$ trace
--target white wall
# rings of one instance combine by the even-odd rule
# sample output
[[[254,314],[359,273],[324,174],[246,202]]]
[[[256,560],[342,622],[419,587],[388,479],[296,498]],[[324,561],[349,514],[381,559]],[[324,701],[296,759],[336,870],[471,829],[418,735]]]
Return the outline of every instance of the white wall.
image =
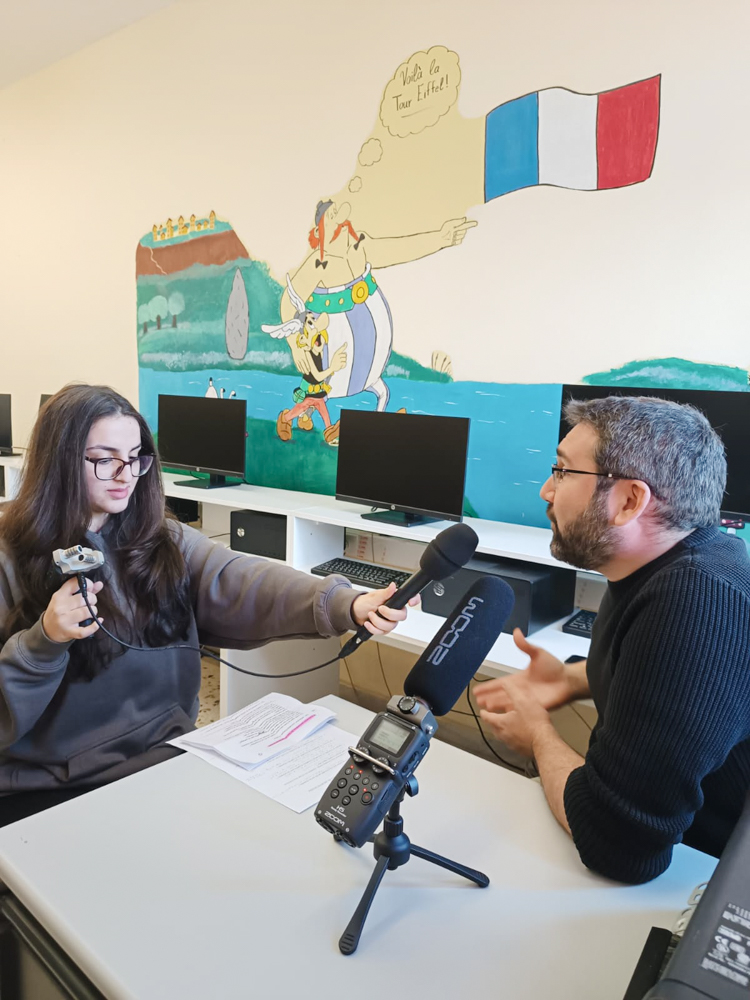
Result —
[[[466,117],[480,116],[507,99],[554,85],[592,93],[662,73],[661,129],[653,177],[642,186],[587,194],[547,188],[524,190],[469,211],[480,222],[460,248],[382,273],[396,324],[395,347],[426,362],[435,345],[453,354],[455,377],[507,381],[574,381],[583,374],[638,358],[674,355],[711,363],[750,365],[748,314],[750,115],[750,5],[744,0],[629,0],[494,0],[381,1],[377,4],[184,0],[0,92],[0,182],[3,236],[0,240],[0,391],[13,391],[18,442],[28,433],[40,392],[52,392],[67,380],[108,381],[135,400],[137,381],[134,255],[137,241],[157,220],[213,210],[231,222],[251,254],[269,261],[277,278],[300,261],[317,198],[342,188],[354,171],[357,153],[375,121],[383,88],[399,64],[416,50],[442,43],[460,54],[462,76],[459,108]]]

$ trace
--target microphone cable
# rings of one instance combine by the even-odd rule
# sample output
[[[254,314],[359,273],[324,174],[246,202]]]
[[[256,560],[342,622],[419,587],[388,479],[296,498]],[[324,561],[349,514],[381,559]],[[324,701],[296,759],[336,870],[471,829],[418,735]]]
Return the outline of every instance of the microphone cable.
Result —
[[[469,707],[476,722],[479,733],[483,741],[492,754],[507,768],[525,777],[528,777],[525,769],[517,765],[513,764],[497,752],[490,744],[483,730],[480,719],[476,712],[472,703],[469,687],[467,685],[466,696]],[[472,680],[476,680],[476,676]]]
[[[98,619],[89,602],[86,586],[85,577],[81,574],[77,574],[81,594],[92,619],[97,622],[100,629],[108,636],[120,645],[131,650],[149,652],[176,650],[181,649],[195,651],[212,658],[238,672],[261,679],[284,679],[304,675],[327,667],[341,659],[341,652],[334,658],[322,664],[299,671],[281,674],[270,674],[255,672],[240,667],[224,659],[210,650],[204,645],[195,646],[188,644],[179,644],[156,647],[146,647],[133,645],[121,639],[108,630]]]

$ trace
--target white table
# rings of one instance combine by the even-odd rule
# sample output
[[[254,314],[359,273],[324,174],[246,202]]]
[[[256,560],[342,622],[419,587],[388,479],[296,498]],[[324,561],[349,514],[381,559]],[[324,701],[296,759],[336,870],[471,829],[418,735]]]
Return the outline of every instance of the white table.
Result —
[[[671,868],[654,883],[623,888],[583,869],[570,838],[560,829],[547,808],[540,785],[435,740],[418,772],[420,794],[404,803],[405,832],[416,843],[488,873],[492,884],[485,890],[417,858],[395,872],[387,872],[376,897],[356,955],[343,957],[337,945],[375,865],[371,849],[354,850],[337,843],[314,822],[312,810],[298,816],[188,754],[0,830],[0,877],[109,1000],[226,1000],[352,997],[365,1000],[394,996],[495,997],[510,1000],[621,1000],[651,925],[672,926],[694,886],[710,878],[716,860],[685,847],[677,847]],[[322,700],[338,710],[341,727],[360,735],[372,715],[335,697]]]

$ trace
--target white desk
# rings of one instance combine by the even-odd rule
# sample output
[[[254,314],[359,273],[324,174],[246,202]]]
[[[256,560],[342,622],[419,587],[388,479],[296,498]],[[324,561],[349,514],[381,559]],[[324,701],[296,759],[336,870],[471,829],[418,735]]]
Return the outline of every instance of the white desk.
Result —
[[[537,784],[435,740],[418,772],[420,794],[404,803],[405,832],[416,843],[488,873],[492,884],[484,890],[417,858],[386,876],[376,896],[356,955],[343,957],[336,946],[375,865],[370,848],[356,851],[334,842],[314,821],[311,810],[298,816],[188,754],[0,830],[0,877],[109,1000],[224,1000],[317,998],[346,995],[372,1000],[393,996],[494,997],[510,1000],[621,1000],[651,925],[671,927],[693,887],[712,875],[715,859],[678,846],[670,869],[655,883],[627,888],[601,879],[582,868],[572,842],[552,818]],[[372,716],[338,699],[323,700],[337,709],[342,727],[359,735]]]

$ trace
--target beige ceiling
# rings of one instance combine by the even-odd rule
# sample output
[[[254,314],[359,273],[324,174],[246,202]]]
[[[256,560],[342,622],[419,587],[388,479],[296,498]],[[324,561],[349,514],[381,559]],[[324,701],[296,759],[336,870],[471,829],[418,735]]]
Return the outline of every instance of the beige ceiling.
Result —
[[[0,0],[0,89],[5,87],[58,61],[118,30],[172,4],[176,0]]]

